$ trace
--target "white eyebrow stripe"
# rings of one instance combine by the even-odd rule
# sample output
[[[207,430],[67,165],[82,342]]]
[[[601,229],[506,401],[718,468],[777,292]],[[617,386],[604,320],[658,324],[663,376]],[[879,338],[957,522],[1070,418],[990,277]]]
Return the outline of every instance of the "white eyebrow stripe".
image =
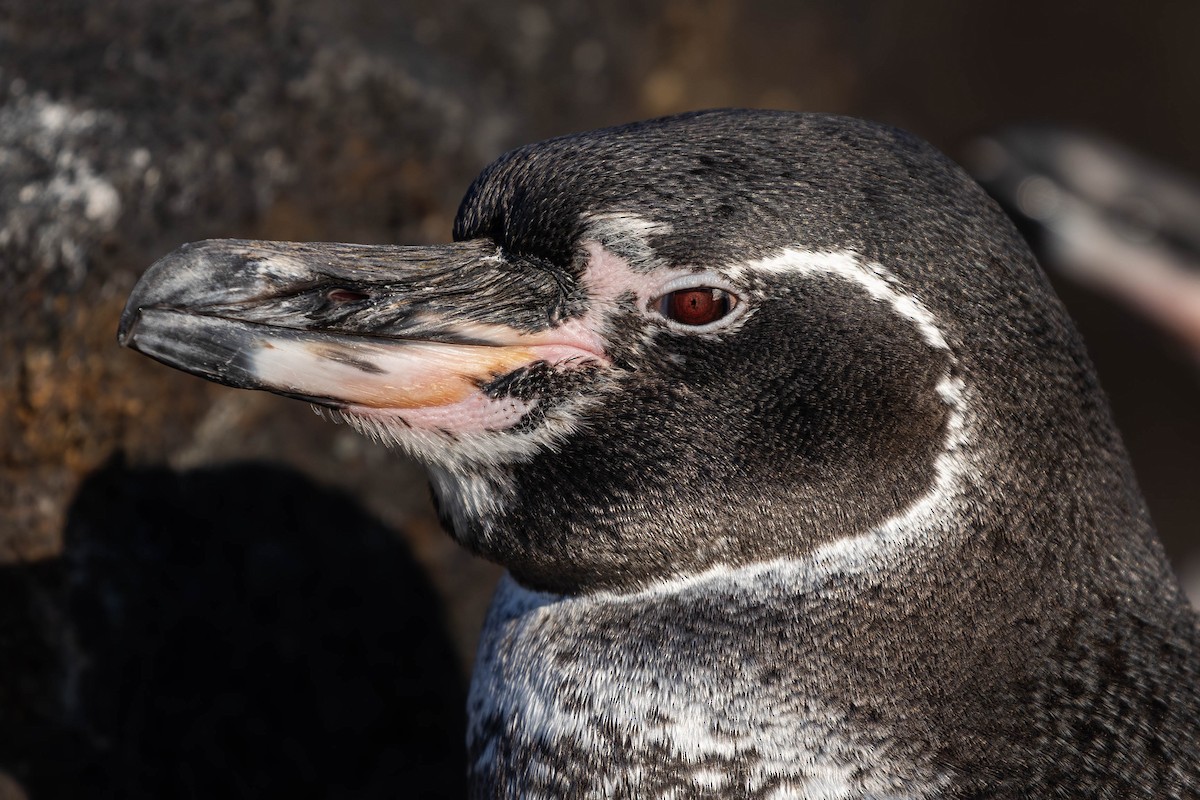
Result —
[[[672,226],[668,223],[651,220],[636,214],[627,212],[611,212],[599,214],[585,214],[583,219],[586,229],[583,239],[599,243],[606,249],[623,257],[632,264],[661,266],[655,263],[655,253],[649,242],[650,236],[665,236],[672,233]]]
[[[925,342],[936,349],[952,351],[933,315],[916,297],[901,290],[897,279],[881,265],[862,260],[857,253],[850,250],[826,252],[789,248],[776,255],[727,267],[724,272],[735,280],[744,279],[750,272],[765,275],[830,275],[859,285],[875,300],[888,303],[896,313],[914,324]]]

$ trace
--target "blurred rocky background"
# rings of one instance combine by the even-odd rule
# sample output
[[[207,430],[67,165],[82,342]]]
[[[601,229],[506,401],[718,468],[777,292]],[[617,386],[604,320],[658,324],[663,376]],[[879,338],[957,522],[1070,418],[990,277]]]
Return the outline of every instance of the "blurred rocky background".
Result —
[[[396,0],[0,0],[0,654],[0,798],[462,797],[465,675],[496,570],[459,552],[436,527],[421,472],[404,458],[314,417],[304,405],[265,394],[231,391],[162,367],[115,345],[116,318],[135,279],[154,259],[186,241],[221,236],[423,244],[446,239],[459,196],[479,169],[507,148],[551,135],[699,107],[749,105],[848,113],[900,124],[960,157],[974,138],[1015,122],[1038,120],[1104,133],[1187,174],[1200,174],[1198,4],[889,1],[783,2]],[[1200,530],[1200,391],[1196,355],[1112,296],[1060,278],[1059,286],[1091,345],[1161,532],[1182,571],[1194,570]]]

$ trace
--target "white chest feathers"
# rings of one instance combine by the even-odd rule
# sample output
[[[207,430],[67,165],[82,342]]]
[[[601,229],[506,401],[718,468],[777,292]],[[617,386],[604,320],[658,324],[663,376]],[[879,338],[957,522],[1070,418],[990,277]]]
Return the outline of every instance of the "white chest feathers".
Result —
[[[891,763],[887,733],[851,724],[822,701],[819,676],[808,674],[797,664],[772,663],[781,650],[759,640],[778,635],[770,629],[747,629],[745,596],[724,620],[699,598],[682,596],[712,588],[631,598],[567,599],[529,592],[506,577],[499,588],[483,634],[470,695],[468,740],[473,797],[672,798],[721,797],[803,798],[807,800],[924,798],[936,795],[938,781],[909,763]],[[700,599],[699,613],[679,615],[683,602],[694,612]]]

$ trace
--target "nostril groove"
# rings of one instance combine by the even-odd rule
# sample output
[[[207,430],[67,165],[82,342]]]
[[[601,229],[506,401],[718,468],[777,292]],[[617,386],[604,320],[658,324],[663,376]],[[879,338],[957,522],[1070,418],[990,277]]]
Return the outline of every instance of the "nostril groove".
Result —
[[[345,288],[335,288],[328,291],[327,298],[330,302],[337,303],[350,303],[368,299],[369,295],[365,293]]]

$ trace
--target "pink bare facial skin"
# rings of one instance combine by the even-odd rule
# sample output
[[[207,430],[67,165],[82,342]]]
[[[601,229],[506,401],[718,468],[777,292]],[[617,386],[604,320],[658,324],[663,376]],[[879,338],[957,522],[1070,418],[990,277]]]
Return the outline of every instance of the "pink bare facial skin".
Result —
[[[611,313],[617,310],[617,298],[630,292],[636,295],[638,308],[645,308],[666,281],[663,274],[634,271],[624,258],[612,253],[596,242],[587,242],[588,263],[582,279],[590,300],[588,314],[568,320],[555,328],[531,334],[508,334],[503,349],[521,352],[521,358],[506,363],[506,369],[488,376],[494,378],[541,360],[558,369],[567,369],[587,363],[609,364],[603,332]],[[511,398],[493,399],[476,390],[449,402],[409,407],[353,403],[344,408],[347,413],[388,423],[399,422],[415,429],[464,433],[502,430],[514,426],[533,407],[532,403]],[[394,387],[429,378],[419,370],[409,373],[401,356],[387,374],[373,377]],[[436,370],[437,365],[425,364],[423,369]]]
[[[373,399],[364,403],[351,396],[344,412],[388,426],[456,434],[503,431],[516,425],[537,403],[508,397],[490,398],[474,387],[534,363],[544,362],[557,369],[569,369],[586,364],[609,366],[605,336],[611,316],[619,311],[618,300],[633,293],[637,309],[648,310],[669,285],[698,274],[699,270],[671,269],[634,270],[629,261],[593,239],[582,243],[588,259],[581,281],[589,296],[588,312],[550,329],[529,334],[486,323],[472,329],[477,336],[496,345],[471,348],[439,344],[436,358],[408,359],[403,343],[387,358],[374,363],[384,368],[381,374],[355,377],[359,391],[367,381],[374,386],[364,395]],[[627,236],[649,252],[643,237],[654,225],[634,218],[628,222]],[[605,220],[610,228],[617,220]]]

